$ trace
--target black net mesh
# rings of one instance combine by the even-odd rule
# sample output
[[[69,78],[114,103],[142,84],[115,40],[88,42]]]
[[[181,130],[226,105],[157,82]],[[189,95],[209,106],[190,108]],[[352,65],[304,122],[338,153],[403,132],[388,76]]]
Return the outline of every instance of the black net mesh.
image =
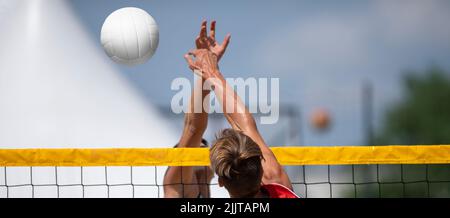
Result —
[[[415,197],[450,197],[450,165],[444,164],[427,164],[415,165],[405,164],[385,165],[372,164],[368,165],[339,165],[317,166],[285,166],[293,184],[294,190],[301,198],[379,198],[396,197],[400,198]],[[111,198],[115,197],[134,198],[144,197],[151,198],[164,198],[164,189],[163,178],[167,167],[152,166],[144,167],[111,167],[0,167],[0,197],[5,198],[25,197],[34,198],[44,197],[49,198],[84,198],[97,197]],[[179,185],[183,188],[201,185],[207,185],[211,190],[211,197],[227,197],[222,194],[227,192],[217,186],[217,177],[210,181],[205,180],[190,184],[165,184],[169,185]]]

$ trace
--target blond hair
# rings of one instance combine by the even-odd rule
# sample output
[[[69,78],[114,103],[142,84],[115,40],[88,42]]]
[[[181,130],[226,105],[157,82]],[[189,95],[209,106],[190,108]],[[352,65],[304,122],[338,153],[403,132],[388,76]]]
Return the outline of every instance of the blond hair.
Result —
[[[224,129],[217,135],[210,152],[211,167],[223,182],[225,187],[231,194],[237,197],[251,197],[259,191],[263,172],[261,161],[263,157],[260,147],[249,137],[243,133],[243,132],[231,129]]]

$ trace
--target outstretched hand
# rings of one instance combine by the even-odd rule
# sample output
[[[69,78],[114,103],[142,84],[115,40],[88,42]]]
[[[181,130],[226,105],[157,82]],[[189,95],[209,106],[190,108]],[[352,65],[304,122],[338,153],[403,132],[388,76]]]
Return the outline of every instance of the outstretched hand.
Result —
[[[220,60],[223,55],[225,52],[228,45],[230,41],[231,35],[227,34],[222,43],[222,44],[217,43],[215,36],[215,33],[216,21],[212,21],[211,23],[209,36],[208,37],[207,30],[207,22],[205,19],[202,23],[200,32],[199,36],[195,39],[197,49],[206,49],[210,51],[217,56],[217,60]]]
[[[218,57],[210,51],[206,49],[196,49],[191,51],[184,55],[184,57],[186,60],[188,64],[190,69],[192,70],[199,76],[206,80],[210,78],[215,77],[216,74],[219,73],[218,68]],[[191,56],[192,56],[196,59],[194,61]]]

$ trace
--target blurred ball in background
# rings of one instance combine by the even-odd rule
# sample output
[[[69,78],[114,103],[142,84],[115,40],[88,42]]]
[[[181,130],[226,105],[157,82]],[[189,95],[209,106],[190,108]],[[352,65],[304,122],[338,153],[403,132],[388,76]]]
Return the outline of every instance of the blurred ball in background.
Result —
[[[144,63],[152,57],[157,48],[159,40],[159,30],[156,22],[150,14],[141,9],[133,7],[125,7],[117,10],[110,14],[105,20],[101,30],[101,43],[107,55],[113,60],[118,63],[129,65],[135,65]]]
[[[314,109],[311,116],[310,117],[310,121],[313,128],[320,131],[324,131],[328,129],[329,129],[330,123],[330,115],[328,111],[322,108],[317,108],[319,109]]]

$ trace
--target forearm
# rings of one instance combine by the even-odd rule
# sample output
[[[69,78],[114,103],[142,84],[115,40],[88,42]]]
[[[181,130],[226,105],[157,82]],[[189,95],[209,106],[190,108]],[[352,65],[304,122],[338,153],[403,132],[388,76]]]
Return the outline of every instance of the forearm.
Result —
[[[243,102],[231,86],[225,80],[220,72],[216,72],[214,79],[211,79],[210,82],[217,97],[222,107],[224,115],[234,129],[242,131],[258,144],[263,154],[264,159],[262,163],[264,171],[263,182],[266,183],[270,183],[274,182],[282,184],[292,189],[292,186],[287,175],[275,156],[271,149],[267,146],[262,137],[257,129],[256,123],[252,115],[248,110]]]
[[[256,123],[252,115],[248,110],[244,103],[238,95],[231,86],[227,83],[225,79],[220,72],[214,73],[215,77],[210,80],[208,80],[211,84],[218,100],[222,107],[224,115],[232,127],[232,128],[243,132],[255,141],[260,147],[265,156],[270,156],[275,157],[272,152],[268,147],[259,133]]]
[[[215,77],[208,80],[209,85],[210,85],[215,93],[216,98],[217,98],[222,108],[224,115],[230,124],[234,129],[246,132],[256,129],[256,125],[255,121],[253,117],[249,112],[245,105],[241,99],[230,85],[226,81],[220,72],[215,73]]]
[[[203,134],[206,130],[208,119],[208,113],[206,112],[206,108],[203,108],[203,102],[208,100],[210,90],[202,90],[203,84],[203,80],[199,79],[196,83],[194,88],[192,92],[189,106],[188,110],[185,114],[184,126],[182,136],[179,143],[179,147],[199,147]]]
[[[202,104],[202,101],[207,98],[209,91],[203,91],[202,86],[203,82],[199,80],[194,88],[192,92],[190,103],[187,113],[185,113],[185,118],[183,132],[177,147],[180,148],[191,148],[200,146],[203,134],[206,129],[208,120],[208,115],[204,109],[199,110],[201,111],[195,110],[195,106],[200,99]],[[164,189],[165,197],[194,197],[198,195],[198,188],[192,185],[194,177],[194,167],[190,166],[172,166],[168,168],[164,177]]]

